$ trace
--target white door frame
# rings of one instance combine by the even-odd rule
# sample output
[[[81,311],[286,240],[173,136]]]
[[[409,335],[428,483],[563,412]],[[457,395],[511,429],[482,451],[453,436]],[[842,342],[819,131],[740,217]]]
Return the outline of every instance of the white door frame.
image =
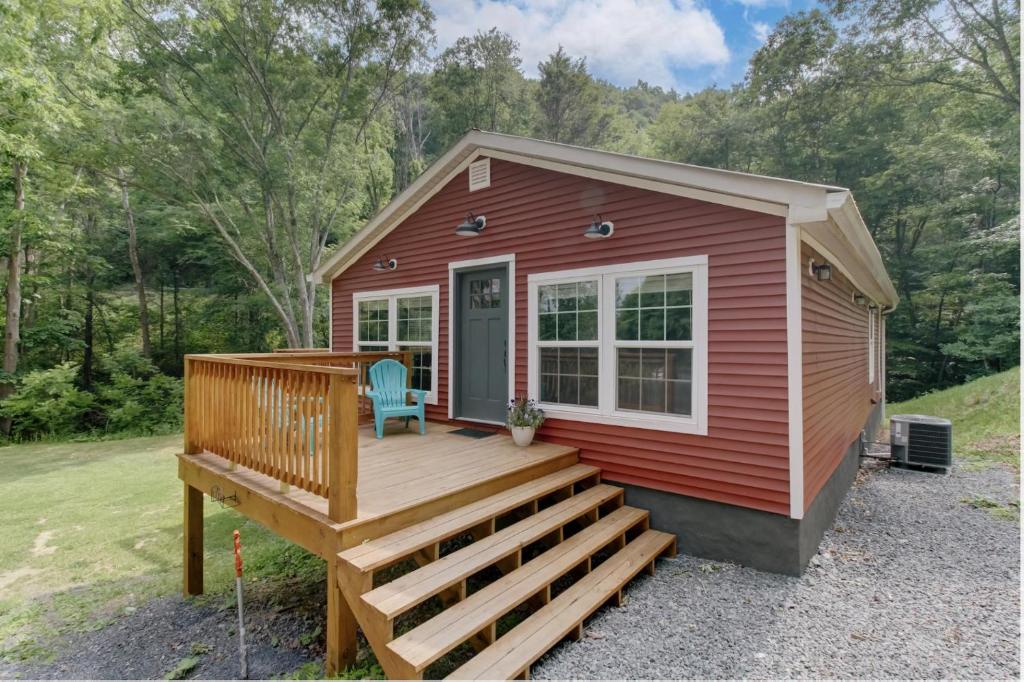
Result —
[[[510,400],[515,395],[515,374],[516,306],[515,253],[468,260],[449,262],[448,297],[448,419],[455,419],[454,410],[454,395],[455,327],[456,309],[455,302],[456,294],[455,287],[456,275],[458,271],[490,265],[507,264],[508,276],[508,334],[509,352],[507,369],[508,379],[508,396]],[[468,421],[478,421],[490,424],[504,424],[497,422],[459,417]]]

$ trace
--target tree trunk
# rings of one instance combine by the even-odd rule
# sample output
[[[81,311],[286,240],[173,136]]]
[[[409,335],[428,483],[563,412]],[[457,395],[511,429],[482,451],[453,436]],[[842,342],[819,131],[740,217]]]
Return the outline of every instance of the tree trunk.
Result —
[[[127,182],[122,168],[118,168],[118,177],[120,185],[122,206],[124,211],[128,232],[128,250],[134,276],[139,304],[139,317],[141,330],[142,346],[142,354],[148,358],[152,358],[152,351],[150,339],[150,326],[144,279],[138,251],[137,231],[131,206]]]
[[[16,213],[11,224],[8,254],[5,333],[3,369],[6,375],[4,383],[0,383],[0,400],[7,398],[14,393],[13,375],[17,370],[19,355],[21,300],[21,276],[23,256],[22,241],[22,228],[20,216]],[[24,211],[25,198],[24,191],[24,181],[27,171],[27,165],[18,159],[13,162],[14,208],[16,212]],[[11,421],[8,417],[0,420],[0,428],[5,436],[10,434]]]
[[[177,263],[174,263],[172,270],[172,283],[173,287],[172,292],[173,320],[173,356],[176,369],[183,366],[183,360],[181,350],[180,307],[179,309],[179,280],[177,268]]]

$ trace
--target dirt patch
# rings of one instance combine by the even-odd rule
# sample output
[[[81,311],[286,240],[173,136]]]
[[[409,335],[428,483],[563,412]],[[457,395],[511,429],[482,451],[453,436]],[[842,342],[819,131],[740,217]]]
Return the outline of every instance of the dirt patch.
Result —
[[[0,678],[73,679],[159,679],[175,669],[187,658],[198,659],[185,676],[191,679],[234,679],[239,675],[237,620],[233,593],[193,599],[174,596],[155,599],[135,608],[128,607],[108,625],[94,631],[72,634],[47,644],[49,649],[61,653],[51,662],[0,662]],[[324,654],[324,625],[326,597],[323,584],[313,585],[287,581],[263,581],[246,585],[246,620],[250,679],[266,679],[289,674],[305,664],[320,664]]]
[[[50,540],[55,536],[54,531],[47,530],[39,533],[35,539],[33,547],[31,551],[34,556],[45,556],[50,555],[56,552],[57,547],[49,545]]]

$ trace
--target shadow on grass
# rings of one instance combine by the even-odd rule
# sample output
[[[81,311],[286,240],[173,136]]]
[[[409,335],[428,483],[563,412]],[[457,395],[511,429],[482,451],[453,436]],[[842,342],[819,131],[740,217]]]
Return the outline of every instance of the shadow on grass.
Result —
[[[0,487],[33,477],[52,475],[56,472],[66,473],[70,470],[124,457],[153,455],[176,447],[180,451],[180,436],[174,435],[119,440],[74,442],[43,442],[9,445],[0,448]]]

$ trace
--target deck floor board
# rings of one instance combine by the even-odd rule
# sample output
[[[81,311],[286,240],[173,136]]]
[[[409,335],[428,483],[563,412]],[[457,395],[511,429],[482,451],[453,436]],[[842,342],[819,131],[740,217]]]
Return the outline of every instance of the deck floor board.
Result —
[[[371,426],[361,427],[359,433],[358,502],[356,522],[362,522],[438,498],[573,452],[573,448],[554,444],[536,443],[529,448],[519,448],[504,434],[478,439],[452,434],[459,426],[448,424],[428,423],[426,435],[419,435],[413,422],[408,430],[398,422],[387,425],[384,439],[376,440]],[[303,509],[319,519],[326,519],[328,508],[327,499],[294,486],[283,494],[277,479],[242,467],[231,470],[229,462],[215,453],[207,453],[183,456],[256,492],[275,500],[286,498],[290,507]]]

